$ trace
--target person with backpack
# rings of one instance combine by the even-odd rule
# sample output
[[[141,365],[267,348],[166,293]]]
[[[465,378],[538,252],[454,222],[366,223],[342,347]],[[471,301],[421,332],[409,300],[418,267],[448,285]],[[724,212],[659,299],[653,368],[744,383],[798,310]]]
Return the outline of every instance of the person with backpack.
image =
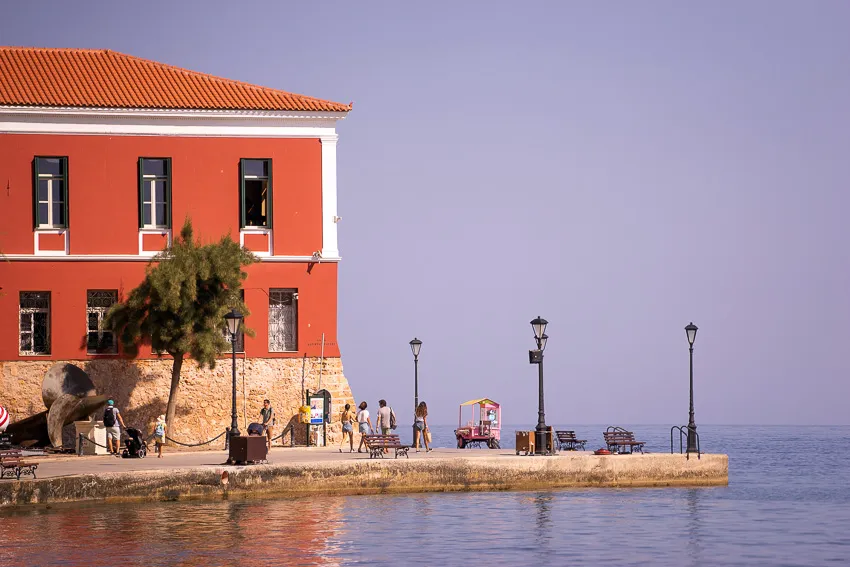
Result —
[[[106,429],[107,449],[113,455],[120,456],[121,440],[121,436],[120,427],[126,427],[118,409],[114,407],[114,401],[109,398],[103,417],[103,424]],[[114,452],[112,441],[114,439]]]
[[[161,415],[157,418],[154,430],[155,446],[158,454],[158,458],[162,458],[162,449],[166,441],[166,426],[165,415]]]
[[[397,421],[394,412],[391,407],[388,407],[386,400],[382,399],[379,402],[379,409],[377,413],[377,417],[376,428],[384,435],[391,434],[393,430],[397,427]],[[383,452],[387,453],[390,451],[386,448]]]

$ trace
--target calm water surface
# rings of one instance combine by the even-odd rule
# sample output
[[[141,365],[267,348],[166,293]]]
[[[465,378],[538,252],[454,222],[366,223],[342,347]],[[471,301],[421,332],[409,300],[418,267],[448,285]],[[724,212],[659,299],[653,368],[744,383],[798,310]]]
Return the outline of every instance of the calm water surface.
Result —
[[[124,567],[168,565],[194,566],[245,565],[555,565],[850,565],[850,459],[845,448],[850,444],[850,427],[764,427],[702,426],[703,450],[730,454],[730,487],[691,489],[594,489],[530,492],[341,497],[202,503],[165,503],[138,505],[94,505],[0,512],[0,565],[120,565]],[[669,427],[631,426],[655,453],[669,450]],[[599,447],[603,426],[576,426],[578,435],[592,440],[587,447]],[[451,427],[434,428],[436,445],[452,446]]]

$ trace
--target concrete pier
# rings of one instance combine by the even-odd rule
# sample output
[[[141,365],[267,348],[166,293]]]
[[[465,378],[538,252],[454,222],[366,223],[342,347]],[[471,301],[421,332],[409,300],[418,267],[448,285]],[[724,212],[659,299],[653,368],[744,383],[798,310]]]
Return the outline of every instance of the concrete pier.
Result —
[[[311,495],[338,495],[459,491],[541,490],[582,487],[628,487],[715,486],[728,484],[728,455],[705,454],[700,457],[661,453],[628,455],[596,456],[589,452],[567,452],[552,456],[516,456],[513,451],[438,449],[430,453],[411,453],[410,458],[369,459],[367,454],[341,453],[326,448],[273,449],[270,464],[234,467],[222,465],[227,456],[223,451],[167,454],[163,459],[121,459],[109,456],[76,457],[68,456],[28,459],[40,462],[37,480],[0,480],[0,507],[98,500],[131,502],[260,497],[265,496],[293,497]]]

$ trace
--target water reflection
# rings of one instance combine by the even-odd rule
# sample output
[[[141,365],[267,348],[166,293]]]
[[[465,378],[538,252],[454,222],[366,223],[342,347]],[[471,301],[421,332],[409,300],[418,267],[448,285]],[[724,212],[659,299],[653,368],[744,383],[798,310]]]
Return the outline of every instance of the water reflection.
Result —
[[[687,550],[691,565],[697,566],[702,564],[701,557],[702,559],[703,545],[702,540],[700,499],[705,489],[686,489],[687,531]]]
[[[339,566],[339,540],[345,536],[347,528],[343,518],[343,498],[320,498],[261,502],[250,501],[188,504],[182,503],[147,505],[117,505],[87,506],[11,515],[0,522],[0,564],[11,564],[26,559],[27,564],[44,565],[84,565],[92,563],[92,549],[108,549],[110,555],[121,558],[122,565],[175,565],[188,566],[232,565],[236,562],[257,565],[279,564],[280,557],[291,558],[286,564]]]

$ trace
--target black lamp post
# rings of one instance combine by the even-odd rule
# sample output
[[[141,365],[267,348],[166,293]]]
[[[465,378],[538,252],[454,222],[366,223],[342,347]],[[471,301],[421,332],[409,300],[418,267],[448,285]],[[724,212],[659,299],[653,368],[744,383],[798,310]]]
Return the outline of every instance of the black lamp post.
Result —
[[[415,338],[409,342],[414,358],[414,367],[415,371],[414,376],[414,414],[413,437],[414,442],[416,438],[415,413],[419,403],[418,396],[418,358],[422,343],[418,338]]]
[[[544,405],[543,366],[543,352],[545,348],[548,337],[544,332],[549,322],[539,316],[530,322],[532,326],[538,350],[529,352],[530,358],[530,362],[538,364],[539,378],[538,423],[537,421],[535,440],[535,454],[547,454],[546,431]]]
[[[231,336],[232,350],[232,419],[230,431],[230,437],[235,437],[241,435],[238,429],[236,396],[236,351],[237,333],[241,322],[243,318],[242,314],[232,309],[225,317],[228,330]]]
[[[696,430],[697,428],[694,419],[693,375],[693,346],[698,328],[692,321],[685,328],[687,339],[689,344],[690,362],[690,395],[689,416],[687,442],[687,452],[699,452],[697,445]]]

